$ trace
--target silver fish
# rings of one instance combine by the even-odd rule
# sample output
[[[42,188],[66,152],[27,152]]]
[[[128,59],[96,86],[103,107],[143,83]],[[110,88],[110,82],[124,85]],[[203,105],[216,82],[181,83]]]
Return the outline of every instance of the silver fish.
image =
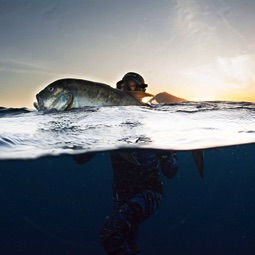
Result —
[[[89,106],[113,106],[142,105],[141,101],[143,97],[152,96],[154,95],[139,91],[132,91],[126,92],[115,89],[108,85],[101,83],[95,82],[79,79],[70,78],[66,78],[55,81],[47,86],[41,91],[36,95],[37,102],[34,103],[34,107],[38,110],[48,110],[55,109],[61,111]]]

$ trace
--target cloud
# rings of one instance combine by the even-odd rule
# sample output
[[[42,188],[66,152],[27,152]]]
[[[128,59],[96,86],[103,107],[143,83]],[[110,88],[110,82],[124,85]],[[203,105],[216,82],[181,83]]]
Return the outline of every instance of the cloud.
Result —
[[[254,22],[254,20],[250,20],[249,17],[251,11],[254,7],[254,2],[252,8],[249,9],[249,5],[247,5],[247,0],[246,1],[246,3],[243,1],[238,4],[238,3],[234,4],[236,3],[229,2],[227,6],[226,4],[217,10],[217,18],[219,19],[223,34],[226,38],[228,37],[232,38],[230,39],[233,44],[239,44],[243,50],[244,51],[254,47],[254,40],[251,40],[247,39],[251,36],[249,31],[248,34],[246,29]]]
[[[242,84],[246,84],[251,82],[255,82],[254,67],[255,69],[255,58],[251,56],[247,55],[242,55],[230,58],[225,58],[219,57],[217,60],[217,64],[220,71],[225,77],[225,79],[227,79],[233,82]]]
[[[213,91],[217,94],[226,93],[227,91],[231,91],[234,93],[243,92],[249,93],[249,91],[254,90],[255,76],[253,71],[255,68],[255,56],[249,55],[241,55],[229,58],[225,58],[219,57],[213,62],[207,65],[200,65],[185,69],[180,72],[182,79],[182,83],[187,84],[192,84],[195,88],[199,88],[199,90],[208,91]]]
[[[210,22],[212,17],[212,7],[207,4],[207,1],[189,0],[176,0],[175,11],[176,9],[176,18],[175,20],[176,30],[184,39],[188,40],[192,47],[193,46],[202,47],[219,41],[215,30],[215,26]]]
[[[59,72],[52,70],[46,68],[40,64],[35,62],[34,60],[27,62],[21,60],[15,59],[9,59],[1,58],[0,61],[0,72],[7,72],[28,74],[39,74],[58,75],[62,75]]]

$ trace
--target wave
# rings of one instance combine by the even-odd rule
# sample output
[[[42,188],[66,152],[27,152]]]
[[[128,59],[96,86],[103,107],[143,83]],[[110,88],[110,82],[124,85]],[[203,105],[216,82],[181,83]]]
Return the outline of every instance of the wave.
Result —
[[[27,108],[24,107],[20,108],[12,108],[0,107],[0,118],[6,117],[10,117],[15,116],[20,114],[32,112],[34,110],[31,110]]]
[[[67,154],[73,154],[120,149],[141,149],[145,148],[171,150],[190,150],[211,148],[251,143],[255,143],[255,128],[254,124],[255,112],[255,104],[248,102],[205,101],[201,102],[187,102],[172,104],[154,105],[150,107],[128,106],[116,107],[89,107],[63,112],[52,111],[42,112],[25,108],[0,108],[1,123],[0,128],[0,159],[26,159]]]

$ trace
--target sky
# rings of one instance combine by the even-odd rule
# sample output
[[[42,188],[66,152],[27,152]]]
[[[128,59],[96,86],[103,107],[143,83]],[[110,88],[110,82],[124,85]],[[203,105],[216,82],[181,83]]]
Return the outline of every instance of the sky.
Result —
[[[36,93],[55,80],[68,77],[79,78],[105,83],[115,87],[116,82],[120,80],[125,73],[132,71],[141,74],[149,86],[147,92],[156,94],[164,91],[179,97],[194,101],[201,100],[255,101],[255,14],[255,0],[109,0],[0,0],[0,29],[1,33],[0,54],[0,106],[9,107],[26,107],[32,109]]]

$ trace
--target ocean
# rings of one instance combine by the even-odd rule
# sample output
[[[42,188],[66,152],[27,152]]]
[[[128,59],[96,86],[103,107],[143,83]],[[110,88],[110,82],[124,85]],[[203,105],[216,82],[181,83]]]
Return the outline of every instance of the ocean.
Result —
[[[141,249],[141,255],[170,254],[177,255],[181,254],[190,255],[238,254],[253,255],[255,251],[255,156],[255,104],[247,102],[186,102],[177,104],[159,105],[151,107],[93,107],[63,112],[40,112],[24,108],[0,108],[0,239],[1,255],[28,255],[32,254],[43,255],[74,255],[85,254],[96,255],[105,254],[100,244],[99,236],[100,228],[112,211],[112,172],[109,151],[122,149],[176,150],[181,168],[176,177],[170,180],[162,176],[165,192],[159,211],[142,224],[138,238]],[[203,180],[197,171],[191,151],[204,148],[205,173]],[[71,155],[97,151],[96,156],[86,164],[78,165],[73,159]]]

